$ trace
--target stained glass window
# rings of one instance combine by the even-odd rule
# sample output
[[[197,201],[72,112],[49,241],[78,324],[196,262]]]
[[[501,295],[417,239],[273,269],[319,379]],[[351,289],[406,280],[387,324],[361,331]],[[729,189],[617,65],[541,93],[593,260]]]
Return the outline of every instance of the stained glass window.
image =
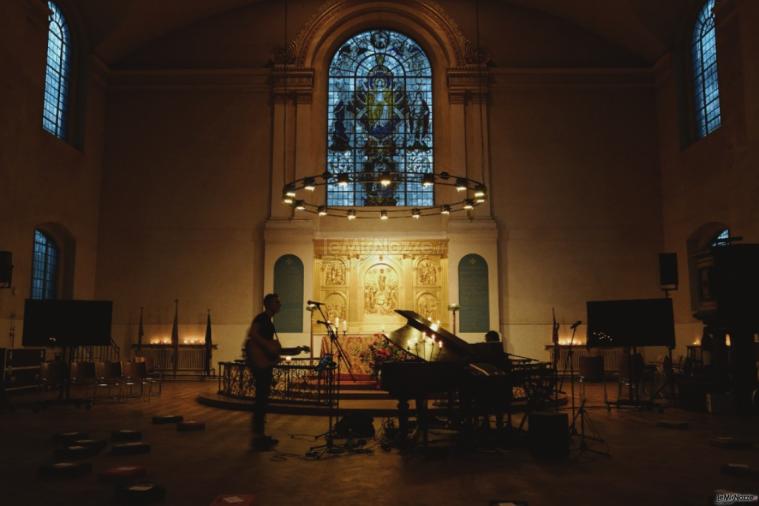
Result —
[[[713,238],[712,243],[712,247],[716,247],[725,246],[729,245],[729,240],[730,236],[729,229],[724,229]]]
[[[334,55],[329,69],[328,110],[327,170],[333,174],[352,173],[351,183],[346,186],[330,183],[327,189],[327,206],[409,206],[422,207],[435,205],[433,189],[422,186],[422,175],[433,172],[432,86],[430,62],[422,48],[406,35],[391,30],[373,30],[357,34],[341,45]],[[362,174],[375,179],[386,173],[399,173],[405,175],[384,186],[377,182],[362,182]]]
[[[50,236],[39,230],[35,230],[34,235],[34,240],[32,270],[32,276],[31,299],[53,299],[57,298],[57,275],[59,251],[57,245]]]
[[[50,11],[49,17],[47,55],[45,75],[45,84],[42,122],[45,130],[62,139],[66,138],[66,130],[70,68],[70,41],[68,24],[57,5],[52,2],[48,2],[48,7]]]
[[[717,60],[715,23],[713,11],[714,7],[714,0],[707,0],[700,11],[693,31],[692,50],[692,55],[694,71],[694,90],[698,137],[704,137],[719,127],[721,122]]]

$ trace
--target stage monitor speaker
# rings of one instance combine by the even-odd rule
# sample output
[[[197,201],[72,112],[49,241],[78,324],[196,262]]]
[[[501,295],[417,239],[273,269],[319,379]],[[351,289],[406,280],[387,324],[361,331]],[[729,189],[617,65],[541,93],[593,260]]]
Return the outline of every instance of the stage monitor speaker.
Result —
[[[335,424],[335,433],[338,437],[345,438],[349,437],[370,438],[374,436],[375,432],[373,424],[373,418],[366,414],[357,413],[346,415]]]
[[[677,255],[676,253],[659,253],[659,281],[662,289],[673,290],[677,290],[679,281],[678,278]]]
[[[530,450],[536,457],[545,458],[563,458],[568,456],[569,452],[569,433],[568,416],[566,413],[546,412],[534,412],[529,415],[529,426],[528,439]]]
[[[10,287],[12,282],[12,272],[13,268],[12,261],[12,253],[8,251],[0,251],[0,286]]]

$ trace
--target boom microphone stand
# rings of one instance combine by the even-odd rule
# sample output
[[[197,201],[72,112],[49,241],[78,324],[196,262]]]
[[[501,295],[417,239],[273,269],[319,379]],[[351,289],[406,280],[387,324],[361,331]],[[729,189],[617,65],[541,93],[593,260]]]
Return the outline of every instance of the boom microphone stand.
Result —
[[[330,340],[330,344],[337,352],[336,371],[337,377],[336,384],[336,388],[333,387],[335,383],[333,378],[330,377],[328,384],[328,398],[329,402],[328,417],[328,431],[324,434],[325,438],[325,444],[310,448],[306,455],[312,457],[319,458],[325,453],[342,453],[347,448],[337,447],[334,443],[334,422],[335,418],[339,419],[340,410],[339,406],[340,388],[340,366],[342,361],[346,364],[351,380],[355,381],[352,371],[352,366],[343,349],[339,341],[337,331],[322,310],[323,303],[313,301],[309,301],[309,305],[316,308],[324,320],[318,320],[316,322],[324,325]],[[332,367],[326,366],[329,369],[335,369],[334,364]],[[329,373],[334,375],[334,370]]]

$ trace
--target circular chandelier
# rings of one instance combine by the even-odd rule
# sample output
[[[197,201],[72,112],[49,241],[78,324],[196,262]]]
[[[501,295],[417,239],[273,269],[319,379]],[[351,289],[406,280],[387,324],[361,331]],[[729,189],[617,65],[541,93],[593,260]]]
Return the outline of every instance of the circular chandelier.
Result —
[[[451,175],[446,172],[434,173],[388,172],[379,174],[374,172],[349,172],[333,173],[326,171],[322,174],[296,179],[285,184],[282,193],[282,203],[290,206],[297,212],[305,212],[322,216],[344,217],[349,220],[362,219],[420,218],[421,216],[442,215],[471,210],[485,202],[487,197],[487,188],[483,183],[469,178]],[[394,202],[382,203],[374,203],[363,207],[337,206],[329,206],[325,203],[313,203],[306,200],[305,195],[316,191],[317,187],[333,184],[340,188],[346,188],[350,185],[360,184],[367,188],[388,189],[392,186],[406,184],[418,184],[427,189],[437,186],[453,186],[463,198],[431,206],[395,206]]]

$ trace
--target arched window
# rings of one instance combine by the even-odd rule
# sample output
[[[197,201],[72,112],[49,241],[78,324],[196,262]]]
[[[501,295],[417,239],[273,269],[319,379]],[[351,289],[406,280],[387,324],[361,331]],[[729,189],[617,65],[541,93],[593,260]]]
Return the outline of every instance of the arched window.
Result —
[[[57,290],[58,269],[59,261],[59,248],[53,239],[47,234],[35,228],[34,237],[33,255],[32,264],[32,274],[31,299],[56,299],[58,295]]]
[[[714,236],[710,246],[714,247],[729,246],[729,238],[730,236],[729,229],[726,228]]]
[[[468,254],[461,259],[458,266],[459,287],[460,323],[460,332],[485,332],[490,329],[489,310],[488,265],[484,258],[476,254]]]
[[[717,59],[715,22],[713,12],[715,0],[707,0],[702,7],[694,27],[692,39],[692,54],[694,77],[694,92],[698,138],[704,137],[719,127],[721,123]]]
[[[274,318],[276,327],[279,332],[303,332],[304,292],[304,264],[297,256],[288,254],[281,257],[275,262],[274,271],[274,291],[279,295],[282,305],[280,311]]]
[[[48,1],[49,16],[47,54],[46,59],[45,79],[43,113],[42,121],[44,129],[59,138],[65,139],[67,135],[68,97],[69,91],[71,50],[69,28],[65,18],[61,11],[55,3]]]
[[[375,181],[383,174],[406,173],[405,182],[392,182],[388,185],[356,181],[348,184],[330,183],[327,189],[327,206],[434,206],[433,190],[422,185],[422,175],[433,172],[432,91],[431,66],[425,52],[415,41],[400,33],[388,30],[372,30],[357,34],[342,44],[335,53],[329,67],[327,165],[330,173],[367,173],[376,176]]]

